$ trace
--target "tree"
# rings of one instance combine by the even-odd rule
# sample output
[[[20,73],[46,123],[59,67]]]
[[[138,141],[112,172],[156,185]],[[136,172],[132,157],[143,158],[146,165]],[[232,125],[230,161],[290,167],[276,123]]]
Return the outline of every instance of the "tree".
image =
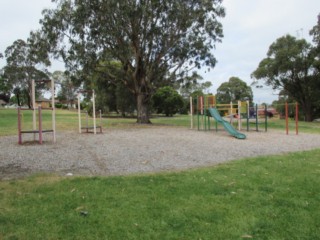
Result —
[[[49,65],[50,63],[46,54],[41,55],[43,51],[38,51],[37,46],[34,46],[31,44],[32,40],[30,39],[26,42],[20,39],[15,41],[14,41],[12,45],[8,47],[5,51],[5,55],[7,64],[4,68],[4,72],[3,77],[6,82],[11,86],[11,92],[17,94],[16,96],[19,104],[20,104],[20,100],[21,94],[26,94],[27,102],[30,109],[31,107],[31,99],[32,93],[31,80],[40,80],[48,78],[48,75],[46,71],[38,70],[36,66],[40,64]],[[39,86],[43,88],[45,86]]]
[[[157,92],[154,94],[152,99],[154,108],[156,109],[158,113],[163,113],[167,116],[171,116],[179,111],[179,109],[183,107],[184,106],[184,102],[182,96],[175,90],[171,87],[167,86],[165,87],[159,88]]]
[[[96,92],[96,103],[98,107],[106,112],[111,111],[121,112],[122,117],[125,117],[126,113],[133,113],[136,107],[135,100],[134,96],[124,84],[121,80],[125,77],[119,73],[122,72],[118,70],[120,70],[122,66],[120,62],[116,61],[105,63],[100,63],[98,67],[95,68],[94,74],[91,80],[84,83],[87,85],[94,85]]]
[[[287,35],[278,39],[270,46],[267,54],[267,58],[263,59],[259,64],[258,68],[252,73],[252,77],[256,80],[263,80],[267,85],[272,86],[273,89],[285,90],[288,95],[298,102],[306,116],[306,121],[312,121],[315,112],[316,104],[318,100],[320,92],[319,79],[319,71],[316,66],[317,63],[316,58],[316,52],[311,44],[307,43],[305,39],[301,39],[299,40],[292,36]]]
[[[253,99],[253,93],[251,87],[247,85],[244,81],[237,77],[231,77],[228,82],[225,82],[221,84],[217,90],[216,98],[219,103],[227,103],[239,101],[245,101],[247,100],[252,101]]]
[[[319,52],[320,44],[320,14],[319,12],[317,24],[310,30],[309,34],[313,37],[313,41],[317,47]]]
[[[3,74],[0,74],[0,100],[4,100],[3,101],[8,103],[10,99],[10,92],[11,88],[10,84],[7,79],[4,78]]]
[[[187,99],[195,92],[202,92],[202,94],[212,86],[212,84],[210,81],[202,82],[203,78],[195,72],[193,72],[192,75],[188,76],[183,79],[183,85],[182,83],[179,90],[182,96]]]
[[[121,80],[136,98],[137,108],[137,123],[149,123],[148,107],[152,96],[159,87],[172,84],[176,80],[186,75],[190,68],[199,68],[203,66],[214,67],[216,62],[212,51],[215,47],[215,43],[220,41],[222,37],[222,25],[217,19],[225,15],[224,9],[221,5],[222,0],[186,0],[182,1],[170,0],[165,1],[145,0],[99,0],[52,0],[58,3],[57,9],[45,10],[43,19],[41,21],[42,26],[41,33],[55,55],[63,58],[67,66],[72,69],[81,70],[87,75],[99,64],[111,61],[119,61],[122,66],[120,70],[123,76]]]
[[[55,83],[60,84],[61,87],[59,93],[58,91],[58,96],[57,96],[60,102],[64,102],[63,101],[67,103],[68,108],[73,106],[75,103],[77,97],[76,94],[77,89],[78,91],[79,86],[75,85],[70,76],[65,73],[61,71],[56,71],[50,76],[54,79]]]

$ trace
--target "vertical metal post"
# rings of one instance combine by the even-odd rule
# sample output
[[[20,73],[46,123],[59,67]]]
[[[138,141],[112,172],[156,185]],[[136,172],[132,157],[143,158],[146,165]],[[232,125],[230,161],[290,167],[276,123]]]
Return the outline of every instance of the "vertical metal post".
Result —
[[[249,125],[250,111],[249,101],[247,100],[246,102],[247,106],[246,110],[247,108],[247,131],[249,131]]]
[[[285,106],[285,114],[286,128],[286,133],[288,136],[289,131],[288,124],[288,104],[286,101]]]
[[[256,131],[258,132],[259,131],[258,126],[258,104],[256,104],[256,110],[255,108],[256,114]]]
[[[201,116],[201,125],[203,131],[204,128],[204,97],[202,96],[200,96],[200,102]]]
[[[295,118],[296,122],[296,135],[298,135],[298,124],[299,118],[298,120],[299,116],[299,109],[297,101],[296,103],[296,112],[295,116],[296,120]]]
[[[88,117],[88,111],[86,111],[86,131],[88,134],[89,129],[88,131],[89,128],[89,125],[88,120],[89,122]]]
[[[265,106],[265,132],[267,132],[267,128],[268,118],[267,105],[266,103]]]
[[[215,121],[215,127],[217,133],[218,131],[218,123],[219,122]]]
[[[200,129],[200,108],[199,97],[197,96],[196,100],[197,98],[197,118],[198,132]]]
[[[41,106],[38,106],[38,115],[39,127],[38,126],[39,130],[38,128],[39,132],[39,143],[42,144],[42,115]]]
[[[238,130],[241,131],[242,127],[241,111],[241,101],[238,101]]]
[[[100,118],[100,133],[102,133],[102,112],[100,108],[99,112]]]
[[[190,124],[190,129],[193,129],[193,99],[191,95],[190,100],[190,121],[191,119]]]
[[[93,102],[93,119],[94,123],[93,121],[94,127],[93,125],[94,129],[94,134],[96,134],[96,119],[95,104],[95,92],[96,91],[92,90],[93,96],[92,94]]]
[[[78,119],[79,129],[79,133],[81,133],[81,110],[80,107],[81,109],[80,104],[80,93],[78,93]]]
[[[35,93],[35,80],[32,80],[31,84],[32,86],[32,106],[33,116],[32,114],[33,118],[33,129],[35,132],[36,128],[36,108]],[[35,134],[34,132],[34,140],[36,139]]]
[[[204,96],[203,99],[204,100],[203,103],[203,108],[204,124],[204,130],[207,131],[207,106],[208,96]]]
[[[22,144],[22,140],[21,125],[21,108],[22,107],[18,106],[18,143],[21,144]]]
[[[53,141],[55,144],[56,140],[56,130],[55,113],[55,86],[54,81],[55,80],[51,79],[51,91],[52,97],[51,97],[52,113],[52,123],[53,137]]]

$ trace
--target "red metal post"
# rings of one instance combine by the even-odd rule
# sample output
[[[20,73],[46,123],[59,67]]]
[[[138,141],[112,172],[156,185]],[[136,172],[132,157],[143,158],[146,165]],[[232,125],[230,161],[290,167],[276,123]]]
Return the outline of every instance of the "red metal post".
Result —
[[[286,134],[288,135],[289,130],[288,127],[288,104],[286,101],[285,106],[285,114],[286,128]]]

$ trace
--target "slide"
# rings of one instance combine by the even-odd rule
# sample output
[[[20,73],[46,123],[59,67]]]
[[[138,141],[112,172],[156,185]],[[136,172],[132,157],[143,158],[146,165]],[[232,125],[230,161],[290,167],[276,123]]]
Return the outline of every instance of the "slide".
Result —
[[[239,132],[228,122],[223,119],[216,108],[209,108],[209,111],[211,115],[217,122],[222,124],[225,130],[230,133],[230,134],[236,138],[241,139],[245,139],[246,137],[247,136]]]

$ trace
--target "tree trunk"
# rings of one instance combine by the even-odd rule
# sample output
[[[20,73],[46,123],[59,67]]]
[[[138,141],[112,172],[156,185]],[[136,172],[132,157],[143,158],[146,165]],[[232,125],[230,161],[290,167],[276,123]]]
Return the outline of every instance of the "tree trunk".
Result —
[[[308,122],[312,122],[313,120],[313,114],[312,109],[308,108],[307,108],[305,112],[305,121]]]
[[[149,106],[149,98],[145,95],[142,93],[140,93],[136,95],[137,101],[137,123],[142,124],[147,124],[151,123],[149,117],[148,104]]]
[[[301,104],[302,109],[305,115],[305,120],[306,122],[310,122],[313,121],[313,110],[310,104]]]
[[[17,102],[18,106],[21,106],[20,98],[20,94],[18,93],[16,94]]]

